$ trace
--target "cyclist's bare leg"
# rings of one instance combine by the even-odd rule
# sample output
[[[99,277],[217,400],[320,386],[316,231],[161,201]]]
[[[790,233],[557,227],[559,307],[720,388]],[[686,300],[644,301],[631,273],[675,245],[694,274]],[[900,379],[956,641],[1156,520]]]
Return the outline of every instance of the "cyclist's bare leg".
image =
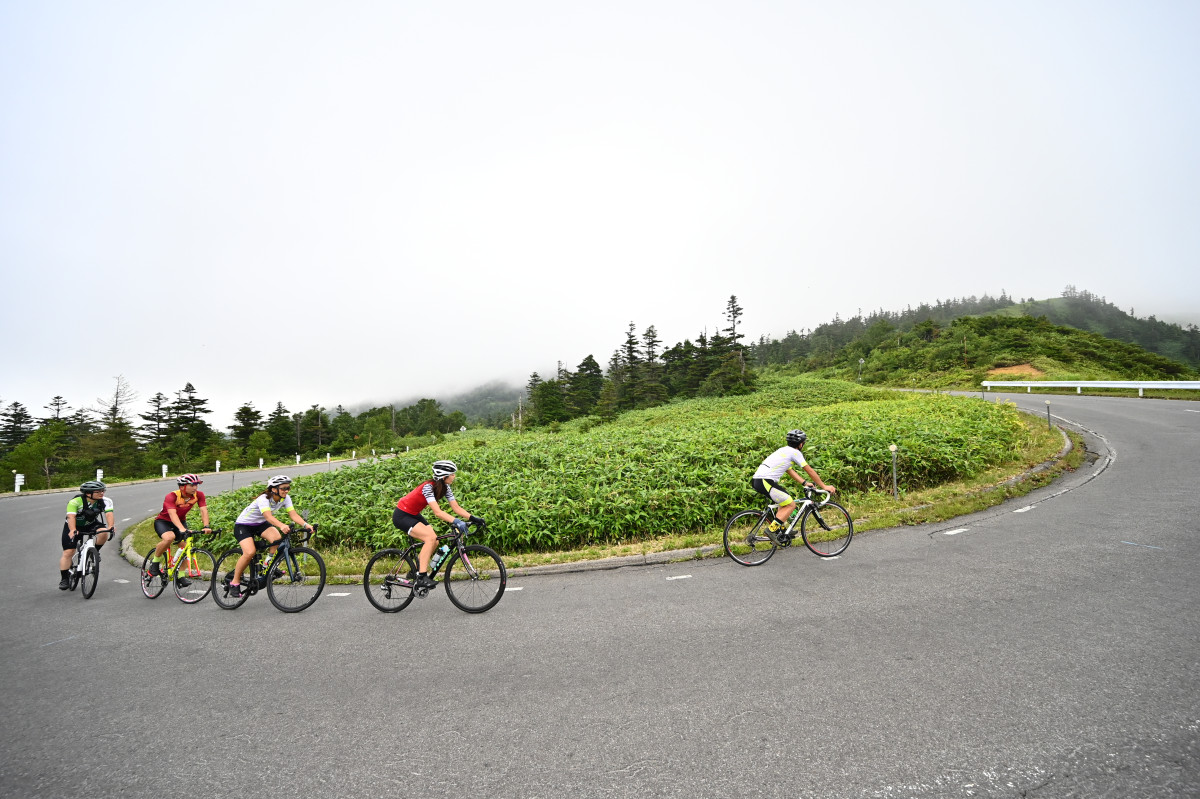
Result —
[[[238,542],[243,554],[238,559],[236,564],[232,582],[240,585],[242,575],[257,551],[252,538],[245,538]]]
[[[776,520],[781,524],[786,525],[789,518],[796,507],[796,502],[792,501],[779,507],[776,512]]]
[[[431,526],[425,523],[414,524],[408,532],[409,535],[421,541],[423,545],[420,551],[418,559],[419,572],[428,573],[429,566],[432,555],[436,547],[437,537],[436,533]]]
[[[69,550],[63,550],[60,560],[60,571],[65,570],[69,570],[71,567],[71,562],[77,549],[71,549]]]
[[[107,542],[109,535],[109,531],[105,531],[97,534],[96,539],[96,544],[98,548],[103,546]]]
[[[164,554],[170,545],[175,539],[175,532],[168,531],[161,536],[160,541],[155,548],[152,560],[156,560]]]

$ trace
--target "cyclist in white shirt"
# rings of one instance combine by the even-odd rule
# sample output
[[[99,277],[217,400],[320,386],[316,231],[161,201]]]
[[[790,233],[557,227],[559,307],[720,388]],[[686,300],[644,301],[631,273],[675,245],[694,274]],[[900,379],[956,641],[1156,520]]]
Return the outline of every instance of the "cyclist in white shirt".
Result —
[[[240,586],[242,574],[256,553],[256,549],[253,539],[258,534],[270,542],[276,542],[292,529],[275,515],[285,509],[293,522],[309,531],[313,529],[294,509],[290,496],[291,479],[284,474],[269,478],[266,492],[260,495],[242,511],[235,522],[234,536],[243,552],[236,564],[231,584],[231,596],[236,597],[242,595]]]
[[[785,473],[799,484],[809,485],[792,466],[800,467],[824,490],[835,493],[837,489],[825,483],[805,459],[801,451],[808,438],[803,430],[790,430],[786,437],[787,445],[778,449],[766,457],[752,477],[751,484],[755,491],[769,498],[771,502],[779,504],[775,519],[768,527],[768,531],[772,534],[782,531],[796,506],[796,501],[780,486],[779,481]]]

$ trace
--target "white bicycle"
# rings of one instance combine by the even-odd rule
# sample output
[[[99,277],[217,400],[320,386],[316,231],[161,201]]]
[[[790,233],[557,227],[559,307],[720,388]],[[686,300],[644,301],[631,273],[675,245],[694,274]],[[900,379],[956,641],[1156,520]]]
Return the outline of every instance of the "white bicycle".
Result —
[[[84,599],[88,599],[93,595],[98,581],[100,566],[99,550],[95,543],[95,537],[102,532],[112,532],[111,528],[101,528],[96,530],[86,532],[82,531],[76,532],[79,542],[72,559],[68,577],[70,590],[74,590],[79,584]]]

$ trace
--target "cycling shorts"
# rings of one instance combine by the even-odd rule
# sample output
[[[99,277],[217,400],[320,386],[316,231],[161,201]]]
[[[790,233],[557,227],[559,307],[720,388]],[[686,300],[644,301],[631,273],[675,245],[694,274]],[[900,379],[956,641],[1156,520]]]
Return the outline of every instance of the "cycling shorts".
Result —
[[[259,523],[243,524],[234,523],[234,537],[237,542],[257,536],[261,537],[263,532],[269,528],[273,527],[270,522],[264,521]]]
[[[396,507],[393,514],[393,523],[395,527],[409,534],[413,527],[419,524],[428,524],[421,514],[414,515],[406,512]]]
[[[771,502],[781,505],[791,504],[795,501],[780,485],[777,481],[767,478],[752,478],[751,485],[756,492],[769,498]]]
[[[70,529],[67,523],[64,522],[61,538],[62,548],[63,551],[73,550],[77,548],[79,540],[78,531],[88,532],[100,529],[105,526],[99,523],[91,528],[79,528],[74,539],[70,538]]]
[[[167,520],[162,520],[156,519],[154,522],[154,529],[156,534],[161,538],[166,532],[176,533],[176,540],[178,540],[179,531],[173,523]]]

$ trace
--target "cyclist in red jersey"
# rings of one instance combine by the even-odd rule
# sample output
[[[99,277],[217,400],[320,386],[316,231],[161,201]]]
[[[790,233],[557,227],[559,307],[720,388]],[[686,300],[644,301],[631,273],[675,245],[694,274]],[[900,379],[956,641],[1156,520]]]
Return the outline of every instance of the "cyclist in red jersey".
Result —
[[[177,534],[186,531],[186,516],[193,507],[198,507],[203,525],[202,532],[207,533],[211,532],[205,494],[197,488],[203,481],[195,474],[185,474],[177,478],[178,489],[165,496],[162,510],[154,520],[154,530],[160,537],[160,542],[156,545],[149,570],[150,575],[163,574],[165,553]],[[186,586],[188,582],[185,578],[181,578],[180,583]]]
[[[482,524],[482,519],[469,513],[459,506],[450,487],[456,477],[457,467],[453,462],[444,460],[433,463],[433,479],[423,482],[398,502],[393,515],[394,526],[423,543],[419,556],[419,571],[416,581],[417,588],[432,588],[437,584],[428,574],[429,564],[437,543],[437,534],[420,514],[428,506],[436,517],[465,533],[467,529],[465,519],[474,524]],[[447,501],[454,513],[463,518],[457,520],[438,505],[443,498]]]

